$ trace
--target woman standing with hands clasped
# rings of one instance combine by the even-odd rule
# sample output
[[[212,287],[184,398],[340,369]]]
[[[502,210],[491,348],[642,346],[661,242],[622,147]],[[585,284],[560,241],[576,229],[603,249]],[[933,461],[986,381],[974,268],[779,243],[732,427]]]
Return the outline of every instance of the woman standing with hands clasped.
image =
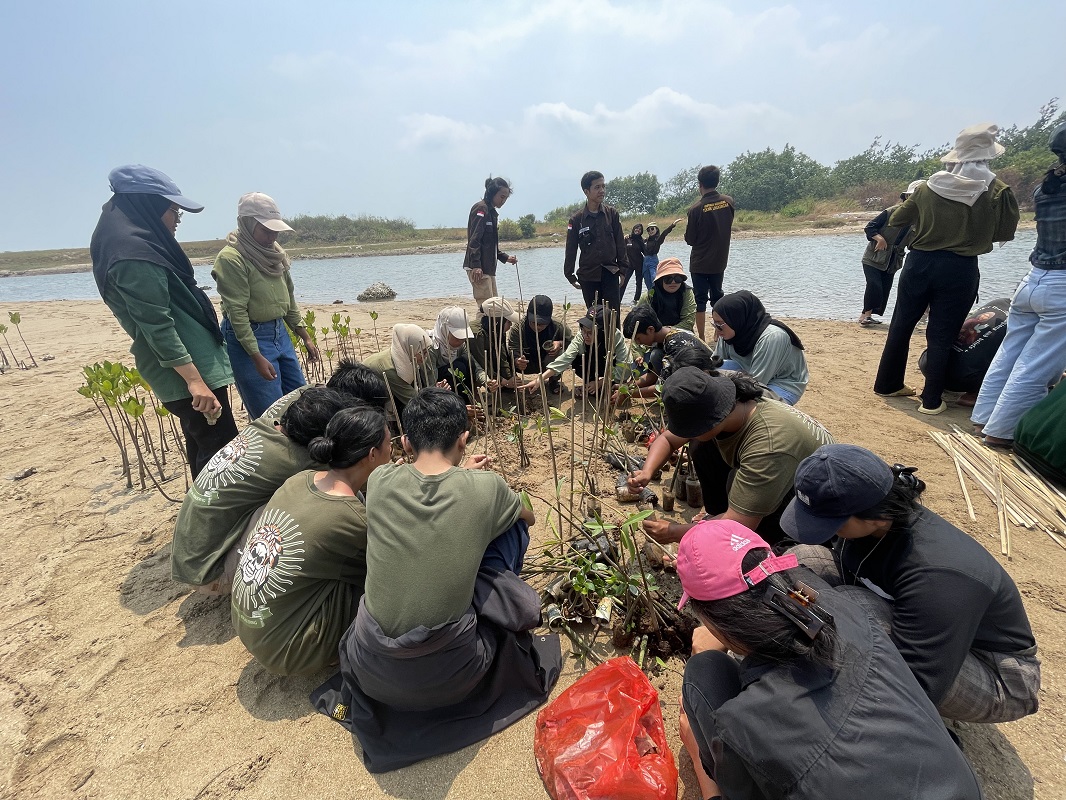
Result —
[[[191,262],[174,237],[183,212],[199,213],[204,206],[182,195],[175,183],[161,171],[138,164],[114,168],[108,178],[114,195],[104,206],[90,246],[94,278],[104,301],[133,341],[130,349],[137,368],[164,406],[180,420],[190,469],[194,479],[211,457],[238,435],[229,404],[228,386],[234,382],[214,307],[202,289],[197,286]]]
[[[250,419],[255,420],[273,403],[306,382],[286,326],[302,339],[311,361],[319,360],[318,350],[304,326],[294,298],[289,257],[277,243],[278,233],[293,230],[283,220],[275,201],[264,193],[252,192],[241,197],[238,204],[237,229],[227,236],[227,244],[217,256],[212,271],[221,298],[224,318],[222,328],[238,388]]]

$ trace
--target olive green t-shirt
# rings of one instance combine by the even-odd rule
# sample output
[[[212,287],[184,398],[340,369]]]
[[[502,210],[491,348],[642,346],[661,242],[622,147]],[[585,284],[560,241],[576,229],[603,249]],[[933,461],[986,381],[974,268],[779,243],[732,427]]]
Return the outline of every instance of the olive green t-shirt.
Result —
[[[366,608],[387,636],[396,637],[422,626],[429,628],[458,620],[471,605],[476,575],[488,544],[517,521],[522,510],[519,497],[496,472],[453,468],[439,475],[424,476],[411,465],[388,464],[373,470],[368,485],[368,520]]]
[[[799,463],[823,445],[834,443],[834,439],[820,423],[797,409],[776,400],[758,399],[753,413],[741,430],[714,440],[727,464],[737,470],[728,495],[728,506],[737,512],[754,516],[768,516],[778,508],[794,485],[795,473]]]
[[[292,475],[272,497],[248,537],[232,584],[231,621],[243,644],[262,665],[279,674],[309,674],[336,662],[339,641],[353,619],[355,602],[362,594],[366,574],[367,510],[359,498],[326,494],[314,486],[314,469]]]
[[[305,448],[292,441],[274,424],[284,412],[308,387],[304,386],[282,397],[210,459],[186,495],[178,515],[172,543],[172,575],[175,580],[194,585],[210,583],[222,573],[226,554],[239,539],[252,512],[263,505],[288,478],[315,465]]]

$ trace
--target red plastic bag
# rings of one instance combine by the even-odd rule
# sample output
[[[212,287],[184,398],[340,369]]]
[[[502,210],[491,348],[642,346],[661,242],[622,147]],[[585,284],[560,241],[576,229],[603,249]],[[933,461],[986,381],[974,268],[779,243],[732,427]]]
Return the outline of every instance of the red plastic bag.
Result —
[[[617,657],[597,667],[570,687],[541,711],[537,717],[534,748],[539,771],[550,796],[556,800],[592,800],[600,798],[615,800],[677,800],[678,774],[673,755],[668,746],[657,693],[644,674],[629,657]]]

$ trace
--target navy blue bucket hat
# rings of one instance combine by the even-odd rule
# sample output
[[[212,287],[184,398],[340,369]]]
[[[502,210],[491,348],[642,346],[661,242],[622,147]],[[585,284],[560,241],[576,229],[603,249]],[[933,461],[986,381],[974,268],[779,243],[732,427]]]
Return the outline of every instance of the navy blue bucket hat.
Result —
[[[197,213],[203,210],[204,206],[182,195],[177,185],[165,174],[159,170],[141,165],[125,165],[113,169],[109,174],[108,178],[111,190],[118,194],[151,194],[161,196],[186,211]]]

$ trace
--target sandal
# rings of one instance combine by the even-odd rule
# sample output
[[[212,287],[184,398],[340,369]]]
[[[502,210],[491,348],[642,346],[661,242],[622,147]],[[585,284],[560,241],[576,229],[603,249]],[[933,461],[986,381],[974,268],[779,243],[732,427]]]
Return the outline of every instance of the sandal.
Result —
[[[874,391],[876,394],[882,397],[911,397],[916,395],[916,391],[911,387],[904,384],[901,388],[895,391],[886,393]]]
[[[1006,451],[1010,452],[1013,448],[1013,440],[1004,439],[997,437],[984,436],[982,439],[982,443],[987,447],[991,449]]]
[[[927,415],[937,415],[943,413],[947,408],[947,402],[942,401],[938,407],[930,408],[925,407],[924,404],[918,406],[918,412]]]

